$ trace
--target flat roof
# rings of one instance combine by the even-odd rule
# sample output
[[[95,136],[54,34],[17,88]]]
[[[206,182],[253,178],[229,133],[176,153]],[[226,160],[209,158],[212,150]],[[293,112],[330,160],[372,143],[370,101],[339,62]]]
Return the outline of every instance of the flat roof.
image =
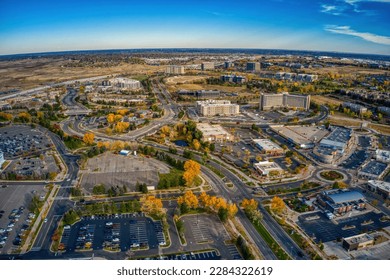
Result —
[[[362,168],[361,172],[371,174],[378,176],[382,174],[386,169],[388,165],[385,163],[373,160],[374,161],[371,161]]]
[[[364,234],[361,234],[349,237],[344,239],[347,243],[352,244],[361,243],[373,240],[374,238],[366,233],[362,233]]]
[[[331,127],[331,131],[330,134],[321,140],[320,144],[323,145],[333,146],[343,148],[350,139],[352,134],[352,130],[350,129],[339,127]]]
[[[327,194],[330,199],[336,204],[339,204],[347,202],[355,201],[364,200],[364,196],[359,192],[355,191],[339,191],[341,192],[333,193],[329,193]]]
[[[218,125],[213,125],[206,123],[198,123],[197,125],[197,129],[201,131],[204,134],[202,135],[208,137],[206,136],[219,135],[230,135],[222,126]]]
[[[264,150],[281,150],[282,148],[277,144],[268,139],[254,139],[253,142],[258,145]]]
[[[381,181],[377,180],[369,180],[368,182],[369,184],[385,191],[390,192],[390,183],[388,182]]]
[[[315,126],[271,126],[271,128],[281,135],[299,145],[305,145],[312,144],[321,140],[325,136],[330,132],[325,129],[321,127]]]

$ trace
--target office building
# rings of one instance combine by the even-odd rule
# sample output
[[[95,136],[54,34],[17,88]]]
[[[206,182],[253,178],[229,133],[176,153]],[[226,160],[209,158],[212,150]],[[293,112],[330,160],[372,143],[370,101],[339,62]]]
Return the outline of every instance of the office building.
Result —
[[[284,150],[277,144],[268,139],[254,139],[253,141],[255,145],[263,154],[275,156],[284,154]]]
[[[260,71],[261,67],[260,69],[260,63],[258,62],[247,62],[246,66],[246,70],[252,72],[256,72]]]
[[[197,129],[202,132],[202,141],[215,142],[219,142],[219,143],[227,141],[232,141],[234,140],[234,136],[227,132],[222,126],[218,125],[213,125],[206,123],[198,123],[197,125]]]
[[[348,190],[328,190],[326,191],[322,191],[320,195],[317,198],[318,204],[322,206],[325,210],[329,211],[334,214],[343,214],[351,211],[354,209],[365,209],[366,205],[365,198],[360,192]]]
[[[170,65],[166,67],[166,74],[185,74],[184,66],[176,65]]]
[[[286,107],[293,108],[297,108],[301,109],[308,110],[310,106],[310,95],[292,95],[287,93],[273,94],[268,94],[260,93],[260,110],[264,111],[269,110]]]
[[[390,107],[380,106],[378,108],[378,112],[379,112],[385,115],[390,116]]]
[[[125,78],[115,78],[110,80],[111,84],[119,88],[123,89],[127,89],[136,90],[141,88],[141,83],[137,80]]]
[[[274,162],[265,161],[261,161],[259,162],[254,164],[254,167],[257,172],[262,176],[268,176],[273,174],[271,173],[274,173],[278,175],[282,173],[283,171],[283,170],[278,164]]]
[[[225,69],[234,67],[234,63],[229,61],[225,61],[227,62],[224,62],[224,67]]]
[[[319,146],[322,148],[328,148],[334,151],[336,151],[340,154],[344,153],[350,146],[352,142],[352,130],[347,128],[331,126],[330,128],[331,130],[330,134],[325,137],[320,141]]]
[[[215,65],[214,62],[203,62],[201,65],[201,69],[202,71],[209,70],[213,70],[215,69]]]
[[[349,102],[343,102],[342,106],[344,107],[342,108],[348,108],[353,112],[357,113],[358,114],[362,114],[367,112],[367,108],[358,104],[353,103]]]
[[[222,115],[235,115],[239,114],[239,105],[235,104],[230,104],[232,103],[228,100],[208,100],[204,101],[197,101],[196,104],[196,108],[199,115],[209,117],[209,116]]]
[[[368,182],[368,186],[370,190],[376,192],[382,196],[383,196],[384,199],[389,199],[390,197],[390,183],[388,182],[381,181],[377,180],[369,180]]]
[[[225,82],[229,82],[234,83],[241,84],[246,82],[246,78],[242,76],[230,75],[223,75],[220,77],[221,81]]]

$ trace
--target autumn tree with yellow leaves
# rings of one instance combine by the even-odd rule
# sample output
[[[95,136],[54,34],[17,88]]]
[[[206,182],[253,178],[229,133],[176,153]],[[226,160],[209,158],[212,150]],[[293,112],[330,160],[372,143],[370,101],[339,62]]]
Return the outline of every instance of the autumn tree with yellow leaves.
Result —
[[[274,213],[281,214],[283,213],[286,207],[285,203],[284,202],[280,197],[276,196],[272,198],[271,202],[271,206],[270,208]]]
[[[151,195],[146,195],[148,196],[145,196],[140,199],[141,205],[141,211],[151,215],[159,215],[163,214],[163,207],[162,200],[157,198],[156,197]]]
[[[194,180],[200,173],[200,168],[201,168],[200,164],[195,161],[191,160],[189,160],[184,163],[184,168],[185,172],[183,174],[183,178],[186,182],[187,187],[188,186],[191,186]]]
[[[123,133],[124,132],[129,128],[130,124],[127,122],[118,122],[115,126],[114,130],[119,133]]]
[[[184,195],[179,197],[177,200],[178,204],[180,205],[181,209],[184,208],[194,209],[198,208],[199,202],[197,196],[190,190],[188,191],[186,191]],[[185,207],[182,207],[183,204],[185,204]]]
[[[94,142],[94,137],[95,137],[94,133],[88,132],[84,134],[83,138],[83,142],[88,145],[92,145]]]
[[[115,115],[111,113],[107,115],[107,122],[110,123],[114,123],[115,121]]]
[[[127,109],[119,109],[115,112],[118,114],[122,116],[124,116],[130,111]]]

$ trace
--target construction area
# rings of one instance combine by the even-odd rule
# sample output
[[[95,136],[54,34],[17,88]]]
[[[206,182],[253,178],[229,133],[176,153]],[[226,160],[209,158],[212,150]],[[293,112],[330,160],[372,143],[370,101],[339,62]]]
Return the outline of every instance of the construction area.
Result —
[[[144,183],[148,186],[156,186],[159,180],[158,173],[169,173],[169,167],[165,164],[155,159],[136,156],[127,156],[110,153],[105,153],[97,157],[90,159],[80,171],[82,173],[81,186],[85,191],[91,193],[94,186],[99,185],[103,185],[107,188],[117,186],[121,187],[125,186],[128,191],[135,191],[135,187],[136,183]]]

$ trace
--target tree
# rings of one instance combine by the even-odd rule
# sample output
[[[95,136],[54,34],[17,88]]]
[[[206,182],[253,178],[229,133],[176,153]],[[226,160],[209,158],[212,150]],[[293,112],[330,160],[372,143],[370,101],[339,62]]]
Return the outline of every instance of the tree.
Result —
[[[115,112],[118,112],[116,113],[122,116],[124,116],[130,111],[128,109],[119,109]]]
[[[227,206],[228,216],[230,218],[232,218],[237,214],[238,210],[237,205],[233,203],[229,203]]]
[[[181,205],[184,203],[189,207],[189,208],[194,209],[198,207],[199,203],[197,196],[190,190],[188,191],[186,191],[184,195],[179,197],[177,200],[178,204]]]
[[[218,209],[218,216],[222,222],[226,222],[228,219],[229,213],[228,215],[228,210],[225,208],[222,207]]]
[[[287,165],[291,165],[292,164],[292,160],[291,159],[287,157],[286,159],[285,157],[285,161]]]
[[[107,122],[110,123],[114,123],[115,121],[115,115],[111,113],[107,115]]]
[[[2,120],[7,121],[11,121],[13,117],[12,114],[4,113],[5,112],[0,112],[0,121]]]
[[[170,135],[170,127],[166,125],[161,128],[161,133],[165,135],[166,136]]]
[[[196,139],[194,139],[192,143],[195,150],[199,150],[201,146],[200,142]]]
[[[144,212],[148,214],[157,215],[162,213],[163,207],[162,200],[157,198],[156,197],[151,195],[147,195],[147,196],[142,197],[140,201],[141,203],[141,208],[142,212]]]
[[[241,203],[241,205],[244,209],[245,212],[251,212],[257,210],[258,206],[258,202],[252,198],[253,199],[243,199]]]
[[[121,133],[125,132],[128,129],[130,125],[130,123],[126,122],[118,122],[115,126],[115,128],[114,128],[116,132]]]
[[[31,115],[29,113],[25,112],[20,112],[18,115],[18,117],[20,120],[21,121],[24,123],[26,122],[30,122],[31,120]]]
[[[191,160],[189,160],[185,162],[184,167],[185,172],[183,174],[183,178],[186,182],[187,187],[188,186],[191,186],[196,176],[198,176],[200,173],[200,164],[195,161]]]
[[[84,134],[83,138],[83,142],[88,145],[92,145],[94,142],[94,137],[95,137],[94,133],[88,132]]]
[[[276,212],[274,213],[281,214],[285,210],[285,206],[286,207],[284,202],[280,197],[276,196],[272,198],[271,203],[271,211]]]

